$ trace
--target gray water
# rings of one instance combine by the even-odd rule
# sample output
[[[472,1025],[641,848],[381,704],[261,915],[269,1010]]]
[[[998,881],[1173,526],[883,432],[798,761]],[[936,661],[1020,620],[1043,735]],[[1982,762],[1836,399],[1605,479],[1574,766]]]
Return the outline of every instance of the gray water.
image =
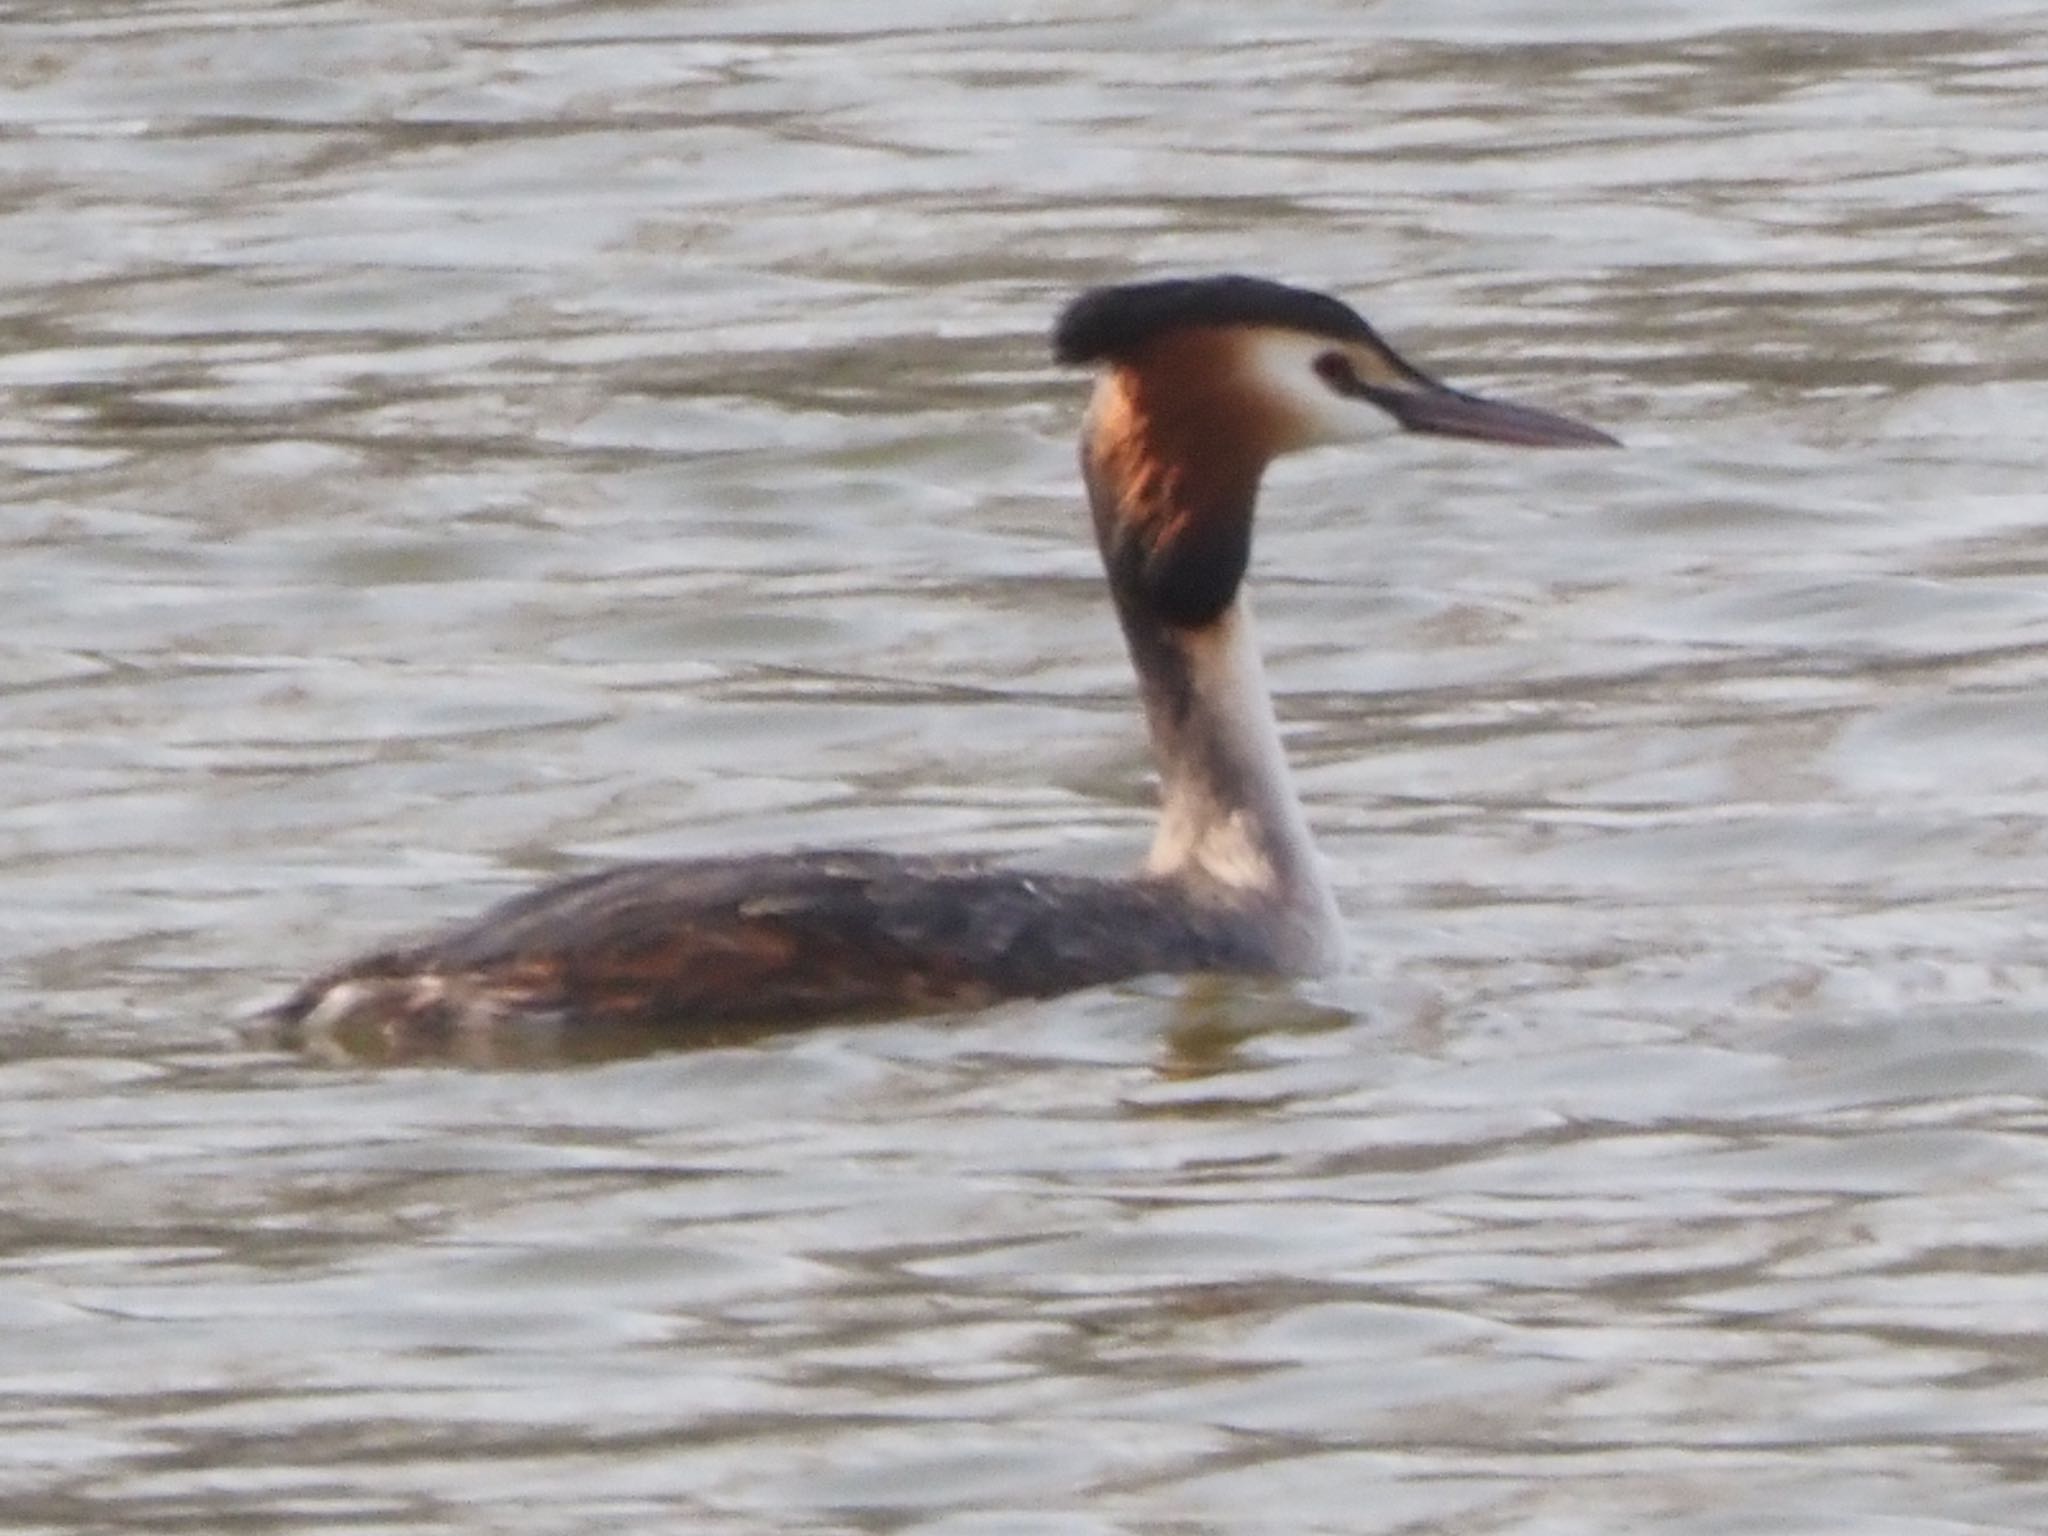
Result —
[[[0,1524],[14,1532],[676,1532],[1949,1536],[2048,1529],[2048,960],[2039,887],[2048,849],[2048,12],[2003,4],[1753,3],[710,4],[41,1],[0,7],[0,876]],[[604,857],[856,842],[1122,868],[1145,840],[1149,783],[1124,665],[1078,510],[1070,443],[1085,386],[1045,357],[1050,316],[1086,283],[1227,268],[1338,290],[1425,365],[1613,428],[1628,454],[1529,455],[1413,440],[1307,457],[1271,477],[1255,570],[1272,678],[1358,958],[1318,987],[1138,985],[1037,1005],[541,1071],[343,1070],[247,1047],[232,1014],[353,950]]]

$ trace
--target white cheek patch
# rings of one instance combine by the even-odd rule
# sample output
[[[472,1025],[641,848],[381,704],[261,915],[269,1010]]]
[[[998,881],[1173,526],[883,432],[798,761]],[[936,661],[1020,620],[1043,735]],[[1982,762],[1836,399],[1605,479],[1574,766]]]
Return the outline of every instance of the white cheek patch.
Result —
[[[1288,331],[1264,330],[1250,334],[1243,357],[1244,376],[1260,397],[1273,403],[1292,426],[1281,451],[1331,444],[1369,440],[1386,435],[1392,425],[1380,410],[1363,400],[1341,394],[1319,375],[1315,362],[1325,354],[1342,348],[1328,340]]]

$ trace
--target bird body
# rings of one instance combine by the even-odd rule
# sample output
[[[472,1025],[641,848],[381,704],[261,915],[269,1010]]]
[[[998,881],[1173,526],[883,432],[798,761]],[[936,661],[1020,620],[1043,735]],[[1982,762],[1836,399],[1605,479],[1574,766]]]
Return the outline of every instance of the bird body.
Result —
[[[1221,276],[1095,289],[1071,304],[1054,332],[1057,357],[1099,369],[1081,438],[1081,468],[1108,583],[1135,669],[1160,779],[1160,821],[1143,871],[1125,880],[1031,873],[962,858],[831,851],[637,863],[577,876],[519,896],[424,940],[380,950],[313,979],[263,1015],[277,1040],[391,1058],[484,1054],[505,1031],[540,1031],[556,1041],[620,1030],[654,1043],[693,1044],[784,1025],[980,1006],[1005,997],[1042,997],[1150,973],[1322,974],[1342,961],[1342,924],[1288,771],[1244,593],[1259,480],[1274,457],[1303,447],[1366,438],[1387,415],[1409,430],[1531,445],[1611,445],[1605,434],[1561,416],[1447,389],[1402,360],[1348,307],[1328,296],[1257,279]]]

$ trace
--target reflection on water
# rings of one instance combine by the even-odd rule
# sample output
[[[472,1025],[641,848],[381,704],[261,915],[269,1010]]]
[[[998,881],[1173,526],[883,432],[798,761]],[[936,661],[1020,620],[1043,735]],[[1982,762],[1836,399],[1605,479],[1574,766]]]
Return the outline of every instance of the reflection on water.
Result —
[[[1759,6],[1333,5],[1135,9],[771,6],[76,4],[0,12],[0,450],[10,622],[0,644],[0,852],[11,893],[0,968],[0,1492],[22,1530],[234,1529],[1072,1532],[1987,1533],[2041,1525],[2043,1158],[2043,598],[2044,30],[2024,6]],[[1330,286],[1456,380],[1556,405],[1621,429],[1630,454],[1542,458],[1404,441],[1276,474],[1256,566],[1273,681],[1362,958],[1326,988],[1133,988],[1056,1003],[544,1073],[341,1072],[233,1047],[231,1010],[353,949],[593,858],[828,842],[1007,850],[1108,870],[1142,842],[1148,794],[1127,682],[1070,483],[1078,385],[1044,361],[1043,327],[1074,286],[1142,274],[1239,267]]]

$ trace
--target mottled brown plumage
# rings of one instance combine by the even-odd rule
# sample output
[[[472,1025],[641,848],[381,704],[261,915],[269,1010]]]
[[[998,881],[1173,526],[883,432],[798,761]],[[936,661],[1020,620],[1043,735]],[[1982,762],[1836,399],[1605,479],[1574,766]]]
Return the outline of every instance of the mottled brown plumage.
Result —
[[[983,1006],[1000,998],[1046,996],[1161,970],[1261,971],[1269,968],[1241,901],[1161,879],[1107,880],[1014,872],[973,861],[850,851],[632,864],[569,880],[515,897],[416,946],[374,953],[308,983],[271,1014],[280,1042],[385,1059],[498,1055],[507,1031],[523,1029],[536,1050],[562,1049],[566,1031],[699,1044],[822,1019],[884,1016]]]

